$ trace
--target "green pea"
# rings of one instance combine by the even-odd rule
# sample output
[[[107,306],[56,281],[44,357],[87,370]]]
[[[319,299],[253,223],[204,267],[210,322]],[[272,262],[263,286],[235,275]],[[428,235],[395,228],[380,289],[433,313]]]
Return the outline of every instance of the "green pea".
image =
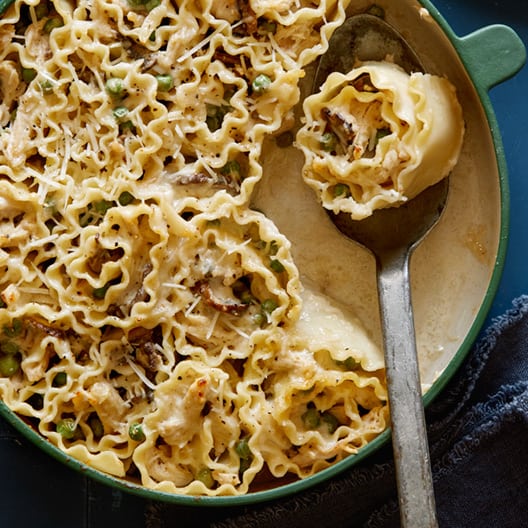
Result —
[[[53,29],[63,26],[63,22],[61,18],[59,17],[52,17],[47,20],[43,27],[43,31],[47,34],[50,34]]]
[[[104,427],[99,417],[95,414],[93,414],[89,419],[88,423],[91,429],[94,436],[94,437],[99,438],[103,436],[104,434]]]
[[[225,116],[231,109],[231,107],[224,105],[219,106],[206,103],[206,123],[210,131],[213,132],[221,128]]]
[[[23,81],[27,83],[28,84],[35,78],[37,74],[36,70],[35,70],[31,68],[22,68],[21,73]]]
[[[4,377],[10,377],[17,373],[20,367],[20,361],[17,356],[13,355],[5,355],[0,358],[0,375]]]
[[[242,303],[248,305],[252,303],[255,299],[254,297],[249,290],[240,294],[239,299]]]
[[[256,249],[260,250],[264,250],[267,246],[267,243],[263,240],[259,239],[254,241],[254,245]],[[257,211],[263,214],[264,214],[261,210],[254,208],[252,209],[256,211]]]
[[[318,411],[314,407],[310,407],[302,414],[301,418],[306,428],[312,430],[317,428],[320,424],[320,416]]]
[[[333,191],[334,197],[338,198],[339,197],[347,197],[351,196],[350,189],[346,184],[341,183],[334,185]]]
[[[17,354],[20,350],[18,345],[14,342],[9,340],[1,343],[0,344],[0,350],[4,353],[8,355],[13,355]]]
[[[106,293],[109,287],[109,283],[104,286],[99,288],[94,288],[92,291],[92,296],[94,299],[103,300],[106,295]]]
[[[270,264],[270,268],[274,271],[278,273],[281,273],[285,271],[285,267],[284,266],[279,260],[275,259],[271,259]]]
[[[74,419],[70,418],[66,418],[59,421],[56,426],[56,431],[65,439],[69,440],[75,437],[77,427]]]
[[[118,199],[119,204],[123,206],[129,205],[131,203],[135,200],[135,196],[130,193],[131,192],[125,191],[120,194],[120,195]]]
[[[271,314],[278,306],[277,302],[273,299],[267,299],[262,302],[261,307],[264,312],[268,314]]]
[[[36,6],[35,9],[35,13],[37,20],[40,20],[48,16],[49,12],[49,10],[48,6],[46,2],[42,2]]]
[[[242,475],[251,465],[252,459],[250,458],[248,459],[240,459],[239,468],[239,474]]]
[[[376,141],[378,141],[383,138],[389,136],[392,132],[391,130],[386,128],[381,128],[383,129],[378,129],[376,133]]]
[[[279,247],[278,243],[274,240],[270,242],[268,253],[273,256],[276,255],[278,253]]]
[[[323,413],[322,412],[321,418],[323,422],[327,427],[328,433],[333,434],[339,426],[340,424],[337,418],[331,413],[327,411]]]
[[[46,79],[47,80],[40,81],[39,85],[42,93],[45,95],[49,95],[53,93],[54,89],[54,85],[53,84],[50,80]]]
[[[323,150],[327,152],[331,152],[335,150],[338,142],[337,137],[333,132],[327,132],[322,135],[320,139],[320,146]]]
[[[238,88],[237,86],[229,85],[224,85],[224,91],[223,98],[225,101],[230,103],[231,100],[237,92]],[[230,104],[229,107],[231,108]]]
[[[143,430],[142,424],[141,424],[137,422],[133,422],[129,427],[129,429],[128,433],[130,438],[135,441],[139,442],[143,442],[146,438],[146,437]]]
[[[212,473],[210,469],[206,467],[204,467],[198,471],[195,478],[203,483],[207,488],[211,488],[214,486],[215,482]]]
[[[259,95],[267,91],[270,87],[272,83],[270,77],[264,74],[259,74],[253,81],[251,86],[254,93]]]
[[[352,370],[357,369],[360,365],[360,363],[352,357],[345,358],[344,365],[347,370]]]
[[[149,0],[144,4],[147,11],[150,11],[161,4],[161,0]]]
[[[132,7],[139,7],[139,8],[143,7],[147,10],[150,11],[161,4],[161,0],[128,0],[128,4]]]
[[[55,387],[61,387],[67,384],[67,374],[64,372],[58,372],[54,377],[52,382],[52,386]]]
[[[220,171],[222,175],[228,176],[237,180],[240,179],[241,173],[241,167],[237,160],[230,160],[222,167]]]
[[[233,295],[238,298],[242,303],[247,304],[251,304],[255,300],[251,292],[251,286],[249,281],[246,277],[238,278],[232,286]]]
[[[117,98],[122,96],[124,91],[124,87],[122,79],[113,77],[110,77],[106,82],[105,87],[107,92],[112,96]]]
[[[134,131],[134,125],[132,121],[130,119],[119,124],[119,129],[121,133],[123,133],[127,131],[127,130]]]
[[[11,323],[11,326],[7,325],[3,325],[3,332],[6,337],[16,337],[21,335],[23,330],[23,321],[19,318],[14,318]]]
[[[275,34],[277,29],[277,25],[276,22],[265,19],[259,23],[258,28],[258,32],[260,35]]]
[[[93,203],[93,206],[96,212],[102,215],[104,215],[107,211],[109,209],[115,205],[114,202],[106,200],[100,200]]]
[[[254,323],[261,327],[270,322],[269,316],[278,306],[277,302],[273,299],[267,299],[262,302],[260,308],[260,313],[252,315],[252,319]]]
[[[248,443],[247,439],[241,439],[236,445],[235,450],[236,452],[240,458],[246,460],[251,458],[252,457],[252,453]]]
[[[174,82],[173,77],[169,74],[161,74],[155,76],[157,81],[158,91],[163,92],[167,92],[171,90],[174,86]]]
[[[242,474],[250,467],[253,459],[253,456],[247,440],[248,439],[242,439],[236,444],[235,450],[238,455],[240,459],[239,466],[239,473]]]
[[[260,312],[253,315],[252,318],[253,322],[258,326],[262,326],[266,321],[267,320],[266,315]]]
[[[129,111],[125,106],[119,106],[113,109],[113,114],[114,118],[118,121],[121,121],[128,115]]]

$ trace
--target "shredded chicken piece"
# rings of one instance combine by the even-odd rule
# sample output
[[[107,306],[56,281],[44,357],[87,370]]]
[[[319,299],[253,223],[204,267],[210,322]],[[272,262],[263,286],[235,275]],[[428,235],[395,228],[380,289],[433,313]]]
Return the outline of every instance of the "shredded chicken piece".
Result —
[[[180,447],[185,446],[192,438],[200,428],[202,423],[201,414],[207,399],[206,395],[209,384],[207,379],[202,377],[194,381],[182,399],[173,397],[171,402],[166,405],[168,411],[168,415],[164,420],[159,423],[158,429],[160,434],[168,444]]]
[[[25,36],[27,53],[34,57],[37,63],[43,65],[52,55],[48,37],[43,32],[43,26],[46,20],[42,20],[39,24],[32,24],[27,28]]]
[[[216,18],[225,20],[231,24],[241,19],[241,15],[239,5],[237,0],[214,0],[211,7],[211,13]]]
[[[13,61],[4,61],[0,63],[0,126],[5,126],[11,118],[12,105],[14,100],[20,95],[18,87],[20,82],[17,70]]]
[[[160,482],[167,481],[172,482],[177,486],[184,486],[193,480],[193,474],[187,469],[170,458],[170,454],[166,454],[159,450],[152,450],[149,454],[148,458],[146,458],[145,463],[150,475],[156,480]]]
[[[55,351],[52,345],[48,345],[45,349],[44,353],[36,358],[32,357],[23,359],[22,364],[22,369],[29,382],[33,383],[43,379],[48,368],[50,359],[55,355]]]
[[[93,384],[88,391],[87,398],[96,411],[104,427],[105,433],[119,431],[123,425],[122,420],[127,410],[127,406],[120,396],[117,390],[107,381],[100,381]]]

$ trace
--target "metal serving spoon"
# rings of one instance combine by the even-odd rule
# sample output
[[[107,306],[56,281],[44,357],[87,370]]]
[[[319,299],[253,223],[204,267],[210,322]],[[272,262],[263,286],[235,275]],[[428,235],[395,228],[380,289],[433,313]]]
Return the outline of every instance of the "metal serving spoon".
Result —
[[[378,290],[392,428],[392,438],[402,527],[410,528],[428,528],[437,526],[434,495],[417,357],[409,277],[409,264],[411,253],[438,220],[446,202],[448,191],[448,179],[445,178],[402,206],[378,210],[366,220],[353,221],[347,213],[329,214],[336,226],[343,234],[368,248],[376,257]],[[394,61],[408,71],[424,71],[415,53],[400,35],[381,18],[367,14],[352,16],[332,36],[328,50],[321,60],[315,75],[314,90],[318,90],[329,74],[334,71],[349,72],[358,60],[384,60],[389,53]]]

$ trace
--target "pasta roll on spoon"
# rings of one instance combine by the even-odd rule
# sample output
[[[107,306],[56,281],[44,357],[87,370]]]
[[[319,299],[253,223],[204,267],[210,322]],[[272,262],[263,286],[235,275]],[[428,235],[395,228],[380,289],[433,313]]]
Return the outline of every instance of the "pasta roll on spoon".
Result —
[[[377,209],[404,203],[448,175],[456,163],[462,144],[464,131],[462,111],[452,84],[445,78],[419,72],[408,73],[398,65],[387,61],[369,61],[345,74],[336,71],[329,76],[319,92],[306,99],[304,103],[306,122],[298,134],[297,143],[305,155],[304,179],[316,192],[325,208],[334,212],[347,212],[357,221],[369,216]]]

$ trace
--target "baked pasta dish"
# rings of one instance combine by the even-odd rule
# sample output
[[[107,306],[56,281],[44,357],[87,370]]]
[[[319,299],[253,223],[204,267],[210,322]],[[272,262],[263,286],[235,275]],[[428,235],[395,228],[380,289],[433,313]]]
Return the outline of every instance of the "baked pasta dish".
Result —
[[[290,130],[306,66],[327,50],[329,36],[345,20],[344,3],[334,0],[312,2],[285,0],[105,0],[57,1],[17,0],[0,18],[0,395],[3,402],[56,448],[95,469],[151,489],[186,495],[238,495],[250,492],[263,481],[306,477],[356,452],[388,427],[388,412],[382,354],[356,320],[344,308],[301,280],[288,240],[262,212],[251,208],[251,194],[262,176],[261,151],[264,138]]]

